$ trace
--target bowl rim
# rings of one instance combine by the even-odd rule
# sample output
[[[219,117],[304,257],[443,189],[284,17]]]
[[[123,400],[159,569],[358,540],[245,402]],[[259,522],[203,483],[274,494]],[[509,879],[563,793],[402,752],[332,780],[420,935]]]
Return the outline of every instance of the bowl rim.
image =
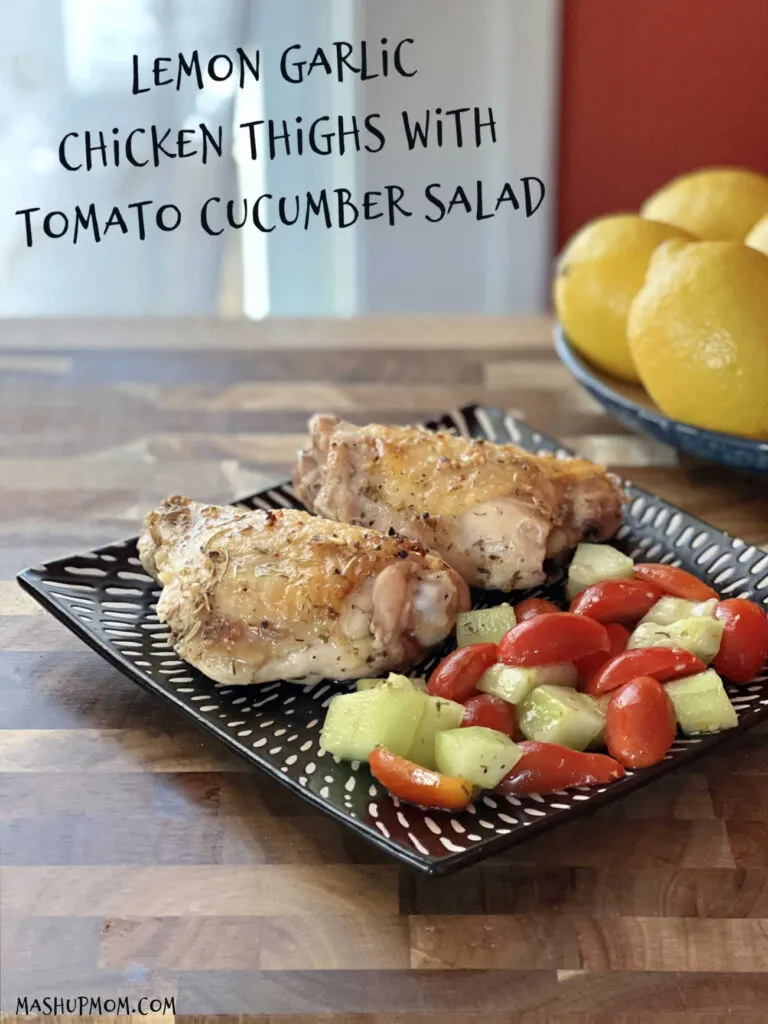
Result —
[[[614,390],[597,376],[586,361],[579,356],[569,341],[561,324],[557,321],[553,331],[556,352],[561,360],[579,382],[609,402],[665,431],[673,430],[691,436],[699,436],[711,439],[711,443],[751,452],[758,451],[768,453],[768,442],[700,427],[671,418],[656,410],[649,409]]]

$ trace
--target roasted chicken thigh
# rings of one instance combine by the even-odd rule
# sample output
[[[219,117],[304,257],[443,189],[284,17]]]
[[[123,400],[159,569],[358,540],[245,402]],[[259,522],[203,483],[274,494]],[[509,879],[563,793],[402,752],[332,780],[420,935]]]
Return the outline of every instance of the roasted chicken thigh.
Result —
[[[452,631],[458,611],[469,608],[468,587],[457,573],[413,541],[322,519],[297,510],[251,511],[229,506],[204,505],[179,496],[167,499],[147,517],[138,547],[142,565],[164,587],[157,608],[158,617],[169,625],[178,655],[218,682],[234,684],[264,683],[279,679],[307,683],[325,678],[348,679],[411,666],[427,648],[441,641]]]
[[[624,496],[617,479],[588,461],[535,455],[519,448],[414,428],[373,425],[358,427],[329,415],[317,415],[310,422],[310,443],[300,455],[294,475],[294,487],[305,505],[323,517],[385,531],[392,530],[436,552],[473,586],[508,591],[540,584],[546,579],[545,562],[562,556],[583,539],[600,541],[611,537],[620,525]]]

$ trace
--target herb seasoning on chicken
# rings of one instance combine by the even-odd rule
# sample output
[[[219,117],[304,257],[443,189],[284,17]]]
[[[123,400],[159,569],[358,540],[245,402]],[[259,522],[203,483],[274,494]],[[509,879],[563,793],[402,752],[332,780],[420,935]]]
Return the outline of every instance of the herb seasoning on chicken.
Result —
[[[620,526],[624,496],[618,481],[602,468],[580,459],[561,459],[551,455],[537,456],[512,445],[503,445],[415,428],[373,425],[358,427],[328,415],[317,415],[310,422],[310,445],[300,454],[293,483],[303,503],[318,514],[340,522],[363,524],[413,539],[439,554],[473,586],[506,591],[537,586],[546,580],[545,561],[565,556],[582,539],[603,540],[612,536]]]
[[[437,556],[426,553],[418,543],[286,509],[267,512],[196,503],[185,497],[170,497],[148,516],[138,545],[143,567],[164,587],[157,608],[158,617],[170,626],[177,654],[217,682],[236,684],[264,683],[280,679],[310,684],[325,678],[348,679],[411,666],[429,647],[444,640],[455,626],[457,613],[470,607],[465,582]]]

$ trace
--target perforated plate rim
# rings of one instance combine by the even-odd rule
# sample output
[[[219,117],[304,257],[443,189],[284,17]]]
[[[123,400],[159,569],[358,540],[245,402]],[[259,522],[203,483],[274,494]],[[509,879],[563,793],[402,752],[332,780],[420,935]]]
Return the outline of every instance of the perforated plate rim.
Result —
[[[72,559],[86,559],[135,544],[135,537],[88,552],[60,559],[18,574],[18,583],[49,612],[112,665],[147,691],[166,698],[182,713],[248,761],[316,807],[402,861],[434,875],[445,874],[506,849],[530,837],[620,798],[722,743],[728,742],[768,716],[768,687],[763,674],[748,687],[729,688],[730,695],[738,702],[739,726],[714,736],[677,739],[673,754],[656,766],[628,775],[625,779],[607,786],[543,797],[513,798],[486,793],[479,800],[480,814],[498,818],[495,825],[471,812],[482,825],[467,837],[467,827],[458,828],[459,816],[405,807],[383,795],[397,821],[407,820],[404,830],[409,841],[388,834],[381,821],[362,820],[351,812],[351,807],[326,798],[244,743],[174,693],[167,679],[157,680],[137,668],[125,654],[78,618],[74,611],[51,593],[56,581],[50,578]],[[632,531],[626,519],[617,537],[632,535],[641,539],[650,561],[663,550],[662,561],[675,562],[707,545],[700,558],[711,552],[705,572],[719,563],[735,561],[746,575],[722,588],[731,596],[748,596],[768,603],[768,577],[750,580],[754,567],[768,567],[768,554],[712,527],[659,498],[626,483],[630,498],[628,515],[638,515]],[[509,413],[474,404],[442,417],[428,426],[520,444],[533,450],[557,452],[564,458],[572,454]],[[444,825],[450,837],[472,839],[472,845],[441,854],[430,853],[422,841]],[[286,485],[277,485],[240,500],[280,508],[272,494]],[[654,522],[661,522],[666,531],[673,524],[680,530],[665,548]],[[224,692],[190,668],[185,669],[209,686],[211,699],[219,699]],[[373,780],[355,775],[355,766],[333,767],[368,785]],[[238,692],[266,690],[262,687],[237,687]],[[714,575],[715,581],[734,571],[731,567]],[[502,821],[514,821],[513,828],[500,827],[499,814]],[[380,810],[383,805],[381,791],[376,796]]]

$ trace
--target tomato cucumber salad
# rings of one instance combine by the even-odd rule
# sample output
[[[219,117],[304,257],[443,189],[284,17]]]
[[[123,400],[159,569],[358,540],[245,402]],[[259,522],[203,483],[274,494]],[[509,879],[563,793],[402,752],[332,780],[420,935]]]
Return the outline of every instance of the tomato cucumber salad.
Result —
[[[566,587],[568,611],[540,597],[460,614],[456,630],[457,647],[436,666],[427,681],[390,673],[387,679],[360,679],[356,692],[337,695],[329,704],[320,746],[339,759],[367,762],[374,777],[395,797],[420,807],[459,811],[486,789],[511,794],[544,794],[573,787],[604,785],[623,776],[626,770],[651,766],[663,760],[680,730],[685,736],[731,729],[739,723],[723,683],[747,684],[764,665],[768,654],[768,618],[761,606],[742,598],[722,600],[707,584],[681,569],[663,564],[637,564],[611,545],[579,544],[569,569]]]

